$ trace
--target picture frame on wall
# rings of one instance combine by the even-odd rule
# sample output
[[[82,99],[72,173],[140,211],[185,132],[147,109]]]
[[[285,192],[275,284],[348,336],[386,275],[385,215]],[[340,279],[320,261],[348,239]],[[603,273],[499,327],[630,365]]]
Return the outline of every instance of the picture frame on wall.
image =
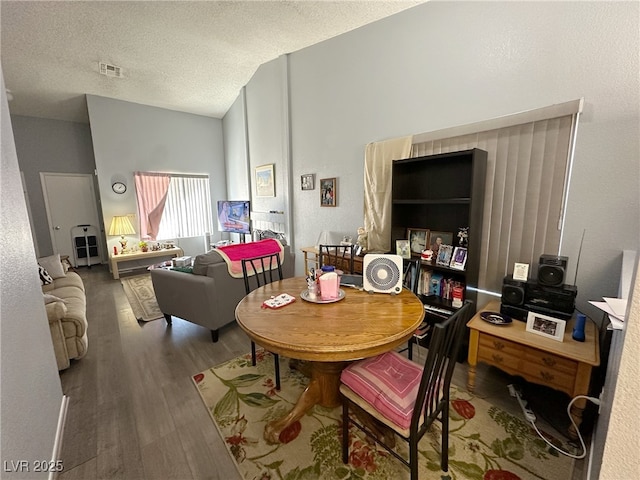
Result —
[[[558,341],[562,342],[564,338],[564,334],[566,326],[566,320],[559,319],[546,315],[534,312],[529,312],[527,318],[526,331]]]
[[[320,202],[321,206],[326,207],[335,207],[337,204],[337,184],[335,176],[334,178],[326,178],[320,180]]]
[[[303,174],[305,175],[301,175],[301,190],[314,190],[315,186],[315,175],[313,174]]]
[[[255,170],[256,194],[257,197],[275,197],[274,164],[269,164],[256,167]]]
[[[407,231],[407,237],[410,244],[410,248],[411,254],[419,255],[428,247],[429,235],[429,229],[408,228]]]
[[[411,258],[411,253],[409,240],[403,239],[401,240],[396,240],[396,254],[402,257],[402,258],[409,259]]]

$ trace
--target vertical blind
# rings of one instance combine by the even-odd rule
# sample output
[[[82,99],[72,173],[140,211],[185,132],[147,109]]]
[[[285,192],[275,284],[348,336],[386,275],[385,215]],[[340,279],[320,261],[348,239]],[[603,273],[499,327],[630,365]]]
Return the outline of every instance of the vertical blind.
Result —
[[[163,239],[180,238],[200,236],[212,231],[212,208],[210,196],[209,175],[186,175],[152,172],[135,172],[136,196],[140,218],[142,238]],[[159,226],[156,231],[156,225],[159,220]]]
[[[555,253],[559,251],[570,163],[577,126],[577,116],[582,106],[582,99],[553,106],[478,123],[414,136],[411,157],[479,148],[488,152],[478,288],[499,293],[504,275],[512,272],[515,262],[535,264],[542,253]]]
[[[212,212],[210,195],[209,176],[193,176],[172,174],[164,210],[160,224],[158,237],[163,239],[201,236],[212,231]]]

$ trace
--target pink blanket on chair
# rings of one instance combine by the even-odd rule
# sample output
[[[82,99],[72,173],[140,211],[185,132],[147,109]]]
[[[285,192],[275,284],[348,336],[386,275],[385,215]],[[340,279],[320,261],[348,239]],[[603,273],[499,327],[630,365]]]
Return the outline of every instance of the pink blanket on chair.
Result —
[[[229,274],[235,278],[243,278],[242,263],[243,259],[258,257],[275,253],[279,253],[281,265],[285,262],[284,253],[284,248],[278,240],[274,239],[266,239],[255,242],[240,244],[236,244],[220,247],[216,249],[227,263]]]

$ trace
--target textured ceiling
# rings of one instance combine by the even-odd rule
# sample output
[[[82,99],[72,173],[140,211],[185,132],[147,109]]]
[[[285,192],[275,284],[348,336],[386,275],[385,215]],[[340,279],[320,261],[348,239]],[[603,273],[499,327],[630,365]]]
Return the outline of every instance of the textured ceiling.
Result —
[[[166,2],[162,1],[58,1],[42,2],[2,0],[0,4],[0,48],[5,84],[13,96],[9,106],[12,114],[88,123],[85,94],[93,94],[180,111],[221,118],[261,64],[411,7],[424,1],[199,1]],[[123,68],[124,79],[110,78],[97,73],[100,60]]]

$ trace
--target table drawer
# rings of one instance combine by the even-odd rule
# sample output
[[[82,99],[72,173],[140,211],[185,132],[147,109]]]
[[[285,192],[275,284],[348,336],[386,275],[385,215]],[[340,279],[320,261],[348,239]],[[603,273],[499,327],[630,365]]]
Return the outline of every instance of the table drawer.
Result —
[[[575,375],[565,373],[550,367],[545,367],[538,364],[525,362],[522,366],[521,370],[524,377],[528,380],[545,385],[558,390],[563,391],[570,395],[572,394],[575,380]]]
[[[525,347],[488,334],[480,334],[479,341],[479,352],[484,351],[492,353],[499,353],[511,356],[522,357],[524,353]]]
[[[535,349],[527,348],[525,354],[525,363],[532,365],[536,365],[542,369],[560,373],[571,376],[575,376],[578,368],[578,362],[574,361]]]
[[[479,339],[478,356],[478,360],[490,364],[494,365],[504,370],[512,373],[518,370],[524,357],[524,352],[525,348],[517,344],[506,341],[502,339],[485,334],[481,334]]]

